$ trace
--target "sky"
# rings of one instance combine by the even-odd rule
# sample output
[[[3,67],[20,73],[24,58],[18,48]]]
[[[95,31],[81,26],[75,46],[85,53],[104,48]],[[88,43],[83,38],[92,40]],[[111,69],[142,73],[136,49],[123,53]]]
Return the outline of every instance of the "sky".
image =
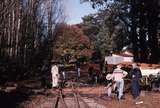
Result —
[[[67,20],[66,18],[67,24],[77,24],[83,21],[82,20],[81,18],[86,15],[93,13],[94,13],[97,11],[93,9],[91,5],[92,4],[86,3],[80,3],[80,0],[65,0],[67,1],[65,5],[66,5],[65,8],[66,6],[66,10]]]

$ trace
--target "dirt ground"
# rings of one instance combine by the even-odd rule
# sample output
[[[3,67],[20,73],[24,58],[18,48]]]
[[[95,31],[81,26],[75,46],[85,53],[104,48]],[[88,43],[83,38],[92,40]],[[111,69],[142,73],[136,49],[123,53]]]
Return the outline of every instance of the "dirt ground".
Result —
[[[140,100],[144,101],[143,102],[142,104],[136,105],[135,104],[130,93],[126,93],[125,96],[125,100],[118,101],[114,93],[111,100],[107,97],[105,88],[102,86],[96,86],[94,87],[83,87],[77,88],[77,90],[81,96],[82,96],[85,101],[90,107],[91,108],[160,108],[160,93],[158,92],[154,92],[142,91],[141,93]],[[35,95],[30,97],[29,100],[25,101],[20,104],[20,108],[52,108],[55,103],[56,91],[58,90],[53,89],[49,89],[44,92],[48,94],[46,95],[41,95],[43,94]],[[72,104],[75,103],[75,102],[72,96],[72,90],[69,88],[65,89],[63,89],[64,99],[67,104],[68,108],[76,108],[75,105]],[[80,108],[85,108],[83,104],[80,101]],[[58,108],[60,108],[63,106],[60,102],[60,104]]]

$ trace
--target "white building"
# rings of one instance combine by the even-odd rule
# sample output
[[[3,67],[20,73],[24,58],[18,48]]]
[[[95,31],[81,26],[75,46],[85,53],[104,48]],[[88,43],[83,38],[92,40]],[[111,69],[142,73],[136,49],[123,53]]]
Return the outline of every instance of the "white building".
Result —
[[[127,51],[126,51],[124,52],[123,52],[120,54],[113,53],[112,56],[106,56],[105,59],[105,63],[107,61],[108,64],[115,64],[115,65],[120,63],[127,62],[133,62],[133,54]]]
[[[145,69],[140,67],[140,68],[142,75],[143,76],[147,76],[152,75],[157,76],[155,75],[160,74],[160,68],[154,69]]]

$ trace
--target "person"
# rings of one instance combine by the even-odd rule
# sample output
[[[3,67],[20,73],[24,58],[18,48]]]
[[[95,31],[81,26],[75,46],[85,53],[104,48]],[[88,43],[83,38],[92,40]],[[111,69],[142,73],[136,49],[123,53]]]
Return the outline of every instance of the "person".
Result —
[[[65,82],[66,78],[66,73],[64,69],[62,72],[63,79]]]
[[[88,75],[89,83],[93,84],[94,80],[94,75],[93,77],[94,72],[94,68],[92,66],[90,67],[89,67],[88,71]]]
[[[58,87],[59,75],[60,77],[59,72],[59,70],[57,64],[53,64],[51,68],[52,80],[52,86],[53,88]]]
[[[77,74],[77,78],[80,78],[80,70],[81,72],[80,67],[80,62],[78,58],[76,61],[76,68]]]
[[[117,90],[117,94],[118,100],[125,99],[121,96],[123,96],[124,82],[124,79],[123,78],[127,76],[128,73],[125,71],[121,69],[121,65],[117,65],[117,66],[113,71],[113,78],[115,82],[115,85],[114,90],[116,86]]]
[[[114,83],[113,79],[113,75],[110,71],[106,76],[107,81],[107,85],[106,90],[107,88],[107,94],[110,99],[111,99],[111,95]]]
[[[130,74],[131,78],[131,85],[132,95],[135,102],[135,104],[143,103],[143,101],[137,101],[139,100],[140,92],[140,83],[139,83],[141,78],[142,78],[141,70],[139,68],[136,63],[133,63],[132,66],[132,68],[130,72],[131,76]]]

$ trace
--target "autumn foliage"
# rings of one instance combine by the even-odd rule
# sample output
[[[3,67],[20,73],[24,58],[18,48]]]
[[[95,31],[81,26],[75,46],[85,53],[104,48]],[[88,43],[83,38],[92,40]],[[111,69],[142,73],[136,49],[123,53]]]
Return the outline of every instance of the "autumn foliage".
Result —
[[[69,54],[73,57],[77,56],[81,57],[79,56],[91,56],[91,55],[93,51],[93,46],[89,38],[85,35],[84,34],[82,30],[76,25],[69,25],[64,24],[60,25],[57,31],[56,37],[56,42],[54,46],[54,56],[55,58],[59,58],[65,55],[65,54]]]

